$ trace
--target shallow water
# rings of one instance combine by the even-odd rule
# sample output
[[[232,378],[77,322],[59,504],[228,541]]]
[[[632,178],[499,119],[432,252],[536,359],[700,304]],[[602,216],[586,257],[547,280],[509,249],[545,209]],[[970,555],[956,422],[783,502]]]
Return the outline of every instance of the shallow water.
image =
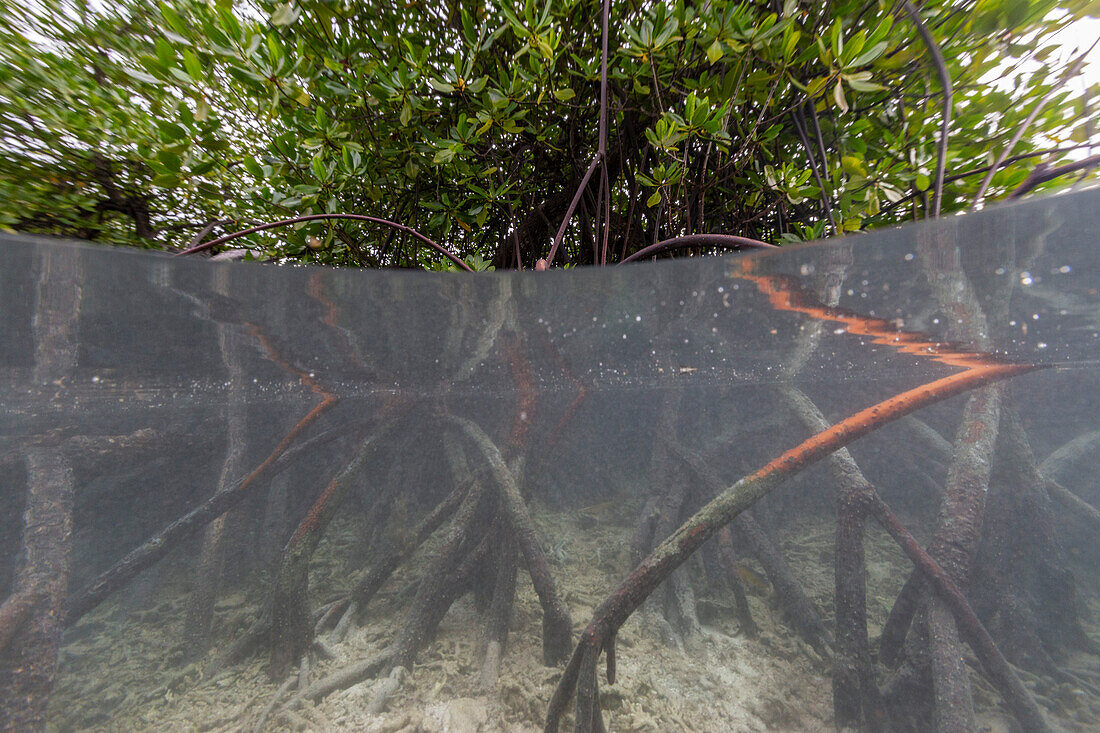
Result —
[[[952,679],[972,701],[974,726],[1008,731],[1016,713],[964,637],[956,677],[927,662],[927,624],[940,623],[924,589],[898,661],[880,653],[880,636],[914,565],[870,516],[851,525],[852,486],[870,486],[963,589],[972,609],[1044,715],[1067,730],[1094,730],[1100,717],[1100,542],[1092,507],[1100,506],[1100,335],[1100,195],[1087,192],[784,251],[582,270],[477,275],[352,271],[219,263],[2,235],[0,355],[0,554],[0,596],[37,594],[0,655],[0,703],[8,729],[43,718],[55,730],[540,730],[564,664],[544,664],[544,610],[527,567],[545,561],[551,588],[573,622],[569,650],[598,607],[649,552],[718,493],[814,435],[813,414],[831,423],[957,374],[1042,366],[935,402],[874,429],[833,458],[818,456],[692,555],[624,624],[618,635],[616,682],[599,673],[599,706],[610,730],[831,730],[847,719],[833,699],[861,700],[838,680],[837,661],[862,644],[838,616],[865,622],[870,671],[892,729],[926,730],[936,703],[929,680]],[[281,586],[297,601],[306,581],[305,605],[291,603],[320,644],[288,645],[265,625]],[[396,645],[409,654],[316,696],[297,694]],[[367,603],[349,613],[342,605],[361,579],[395,557]],[[223,506],[177,532],[160,532],[217,494]],[[864,526],[861,560],[847,533],[838,551],[838,510],[842,527]],[[265,632],[243,653],[226,656],[251,630]],[[424,519],[451,496],[433,532]],[[865,614],[850,605],[863,579]],[[522,543],[525,517],[535,536]]]

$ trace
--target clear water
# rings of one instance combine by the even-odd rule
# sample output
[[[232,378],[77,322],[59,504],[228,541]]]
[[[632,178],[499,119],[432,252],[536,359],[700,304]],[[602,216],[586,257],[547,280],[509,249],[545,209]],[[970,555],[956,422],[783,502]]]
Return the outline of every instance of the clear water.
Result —
[[[1100,452],[1100,194],[1087,192],[779,252],[558,272],[466,275],[309,269],[187,259],[0,235],[0,402],[0,597],[32,596],[30,609],[9,626],[0,658],[0,723],[12,731],[43,724],[50,730],[540,730],[565,663],[543,663],[543,610],[527,569],[532,547],[516,546],[516,516],[529,518],[535,547],[573,624],[569,652],[595,611],[648,553],[715,495],[809,438],[806,403],[832,422],[953,374],[998,363],[1044,367],[922,407],[850,443],[850,464],[824,458],[787,478],[724,537],[711,538],[631,615],[618,634],[616,682],[598,670],[600,714],[610,730],[830,730],[878,704],[839,681],[845,651],[862,647],[838,630],[837,569],[846,595],[863,580],[869,670],[890,730],[928,730],[947,707],[934,693],[954,684],[973,727],[1011,731],[1016,713],[965,638],[946,648],[927,641],[927,628],[954,630],[953,614],[922,588],[900,656],[880,653],[880,636],[914,566],[873,518],[866,518],[861,555],[836,539],[854,466],[921,544],[931,545],[1049,723],[1071,731],[1100,727],[1098,523]],[[308,573],[289,586],[319,644],[289,647],[268,626],[280,575],[303,552]],[[408,654],[315,697],[298,693],[396,645]],[[345,614],[343,604],[363,576],[389,556],[400,560],[364,606]],[[158,533],[221,491],[242,500],[175,535]],[[484,499],[443,508],[438,529],[417,538],[418,525],[456,490]],[[139,572],[117,574],[118,563],[134,550],[159,559]],[[518,516],[490,459],[496,450],[509,467]],[[265,632],[241,654],[226,656],[252,629]],[[938,661],[936,649],[955,653],[955,678]],[[468,533],[449,566],[442,559],[460,533]],[[734,586],[741,585],[752,622],[740,611]],[[561,727],[574,725],[570,702]]]

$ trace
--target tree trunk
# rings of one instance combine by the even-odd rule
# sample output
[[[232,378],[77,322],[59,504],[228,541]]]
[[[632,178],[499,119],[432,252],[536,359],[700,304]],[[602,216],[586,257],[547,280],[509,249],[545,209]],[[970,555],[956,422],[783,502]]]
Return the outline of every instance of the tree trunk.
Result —
[[[63,442],[52,441],[42,445],[28,446],[24,452],[27,477],[27,491],[20,563],[12,586],[12,598],[23,603],[33,599],[20,624],[11,623],[8,650],[0,649],[0,729],[8,732],[44,730],[46,705],[55,679],[71,565],[74,484],[73,473]],[[66,403],[64,387],[77,363],[78,317],[81,309],[83,276],[80,253],[61,249],[40,251],[39,276],[34,318],[35,357],[34,382],[53,391],[53,407],[59,411],[74,409]]]

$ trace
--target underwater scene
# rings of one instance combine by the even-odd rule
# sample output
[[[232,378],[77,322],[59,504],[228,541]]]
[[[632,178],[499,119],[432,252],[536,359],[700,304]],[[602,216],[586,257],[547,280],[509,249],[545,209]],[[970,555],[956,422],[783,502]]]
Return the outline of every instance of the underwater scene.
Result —
[[[1086,191],[832,241],[763,252],[542,272],[470,274],[344,270],[218,262],[0,234],[0,729],[63,731],[978,731],[1100,731],[1100,191]]]

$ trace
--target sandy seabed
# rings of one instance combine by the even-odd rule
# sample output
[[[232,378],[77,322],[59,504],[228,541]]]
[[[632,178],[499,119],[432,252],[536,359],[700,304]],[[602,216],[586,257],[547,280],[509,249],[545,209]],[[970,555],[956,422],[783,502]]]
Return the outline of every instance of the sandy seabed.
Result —
[[[769,588],[747,588],[759,635],[748,639],[737,626],[728,589],[707,589],[701,570],[691,564],[703,633],[683,644],[673,643],[644,610],[634,615],[618,633],[617,684],[607,685],[601,672],[600,702],[610,731],[833,731],[830,663],[782,625]],[[279,686],[268,680],[264,655],[256,655],[213,679],[203,679],[204,660],[187,666],[180,637],[185,593],[165,576],[188,574],[163,570],[159,587],[143,610],[126,612],[120,602],[105,605],[68,632],[50,712],[52,731],[252,731]],[[482,619],[468,595],[454,604],[440,625],[438,637],[420,654],[413,670],[403,676],[381,712],[369,711],[383,679],[362,682],[314,704],[305,703],[288,716],[268,718],[261,730],[475,733],[497,731],[532,733],[541,731],[547,706],[562,669],[541,664],[541,609],[521,569],[511,632],[496,685],[480,685]],[[627,570],[630,527],[607,523],[581,530],[575,513],[544,513],[536,519],[541,536],[558,538],[550,549],[553,571],[578,632]],[[372,602],[361,625],[352,628],[342,643],[330,645],[337,659],[317,662],[308,673],[310,681],[386,648],[403,616],[403,599],[433,546],[427,543]],[[830,626],[832,615],[832,525],[823,521],[789,527],[779,538],[788,562]],[[886,536],[872,530],[866,537],[869,631],[874,640],[909,567]],[[336,525],[317,553],[311,571],[312,595],[330,599],[348,579],[343,560],[354,541],[353,527]],[[257,604],[238,591],[221,598],[216,607],[216,631],[220,648],[245,629],[257,613]],[[1007,731],[1012,728],[993,691],[975,675],[975,697],[984,731]],[[1100,715],[1100,702],[1069,695],[1057,717],[1065,729],[1085,731]]]

